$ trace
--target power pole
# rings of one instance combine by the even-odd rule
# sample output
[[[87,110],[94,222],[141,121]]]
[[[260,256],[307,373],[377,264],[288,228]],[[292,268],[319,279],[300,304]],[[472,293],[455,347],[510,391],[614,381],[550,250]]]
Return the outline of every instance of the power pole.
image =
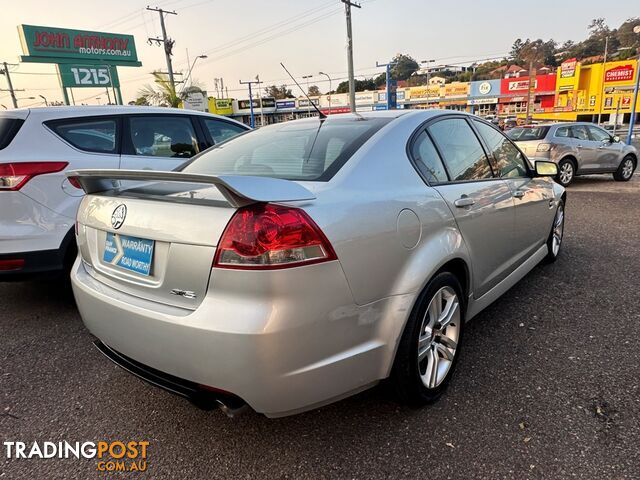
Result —
[[[348,70],[349,92],[349,100],[351,113],[356,111],[355,104],[355,84],[353,64],[353,41],[352,32],[351,11],[351,7],[361,8],[362,6],[349,0],[341,0],[341,2],[345,4],[345,11],[347,27],[347,46],[348,54],[347,52]]]
[[[15,95],[15,91],[13,87],[9,71],[7,62],[3,62],[3,69],[0,73],[4,74],[6,77],[8,85],[8,90],[9,90],[14,108],[18,109],[17,99]]]
[[[154,37],[156,38],[148,38],[149,45],[155,42],[159,45],[162,43],[164,47],[165,54],[170,84],[171,84],[175,93],[176,91],[174,76],[171,57],[172,55],[172,51],[175,41],[167,37],[164,16],[166,14],[177,15],[176,11],[166,11],[160,8],[152,8],[147,5],[146,10],[151,11],[155,11],[159,13],[162,33],[162,38]]]

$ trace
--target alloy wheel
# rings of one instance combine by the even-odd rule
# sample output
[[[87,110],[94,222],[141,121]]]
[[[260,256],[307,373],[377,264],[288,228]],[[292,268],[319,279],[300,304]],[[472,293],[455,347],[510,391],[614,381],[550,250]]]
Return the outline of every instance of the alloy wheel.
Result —
[[[560,179],[561,183],[565,185],[571,182],[572,179],[574,174],[573,166],[570,162],[566,161],[562,166],[560,170]]]
[[[460,333],[461,312],[460,303],[456,293],[453,288],[446,286],[436,292],[429,304],[422,321],[418,343],[418,364],[421,381],[425,387],[432,389],[440,385],[446,377],[452,367],[458,345]]]
[[[563,237],[564,223],[564,209],[562,203],[558,208],[555,216],[552,235],[552,251],[554,256],[558,255],[561,245]]]
[[[628,158],[624,161],[622,169],[622,176],[625,180],[631,177],[631,176],[633,172],[633,160],[629,158]]]

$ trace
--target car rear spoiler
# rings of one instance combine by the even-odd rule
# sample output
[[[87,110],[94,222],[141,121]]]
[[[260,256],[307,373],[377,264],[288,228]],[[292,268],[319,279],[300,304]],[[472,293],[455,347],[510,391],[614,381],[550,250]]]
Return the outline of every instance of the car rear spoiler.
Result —
[[[316,198],[312,192],[297,183],[288,180],[266,177],[253,176],[223,175],[219,176],[168,171],[104,169],[106,170],[73,170],[66,173],[67,177],[75,179],[87,194],[104,192],[121,188],[120,180],[144,182],[172,182],[204,184],[215,185],[230,204],[234,207],[240,207],[254,203],[265,202],[284,202],[308,200],[312,200]]]

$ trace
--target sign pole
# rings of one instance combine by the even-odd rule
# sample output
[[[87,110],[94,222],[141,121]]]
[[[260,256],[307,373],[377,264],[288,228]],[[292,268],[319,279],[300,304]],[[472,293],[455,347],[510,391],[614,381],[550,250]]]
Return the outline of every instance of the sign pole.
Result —
[[[636,108],[638,100],[638,95],[640,84],[640,54],[638,57],[638,61],[636,65],[636,79],[634,89],[633,102],[631,108],[631,114],[626,142],[630,146],[633,134],[633,130],[635,122],[635,118],[637,114]]]

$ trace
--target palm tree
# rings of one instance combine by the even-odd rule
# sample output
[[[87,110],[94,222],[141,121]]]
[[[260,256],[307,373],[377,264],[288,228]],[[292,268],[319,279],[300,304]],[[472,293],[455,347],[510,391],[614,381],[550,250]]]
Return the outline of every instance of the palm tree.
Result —
[[[139,91],[139,98],[146,100],[148,104],[169,107],[178,107],[182,100],[177,93],[175,88],[171,83],[167,75],[160,72],[154,71],[152,74],[154,78],[155,86],[147,85]]]

